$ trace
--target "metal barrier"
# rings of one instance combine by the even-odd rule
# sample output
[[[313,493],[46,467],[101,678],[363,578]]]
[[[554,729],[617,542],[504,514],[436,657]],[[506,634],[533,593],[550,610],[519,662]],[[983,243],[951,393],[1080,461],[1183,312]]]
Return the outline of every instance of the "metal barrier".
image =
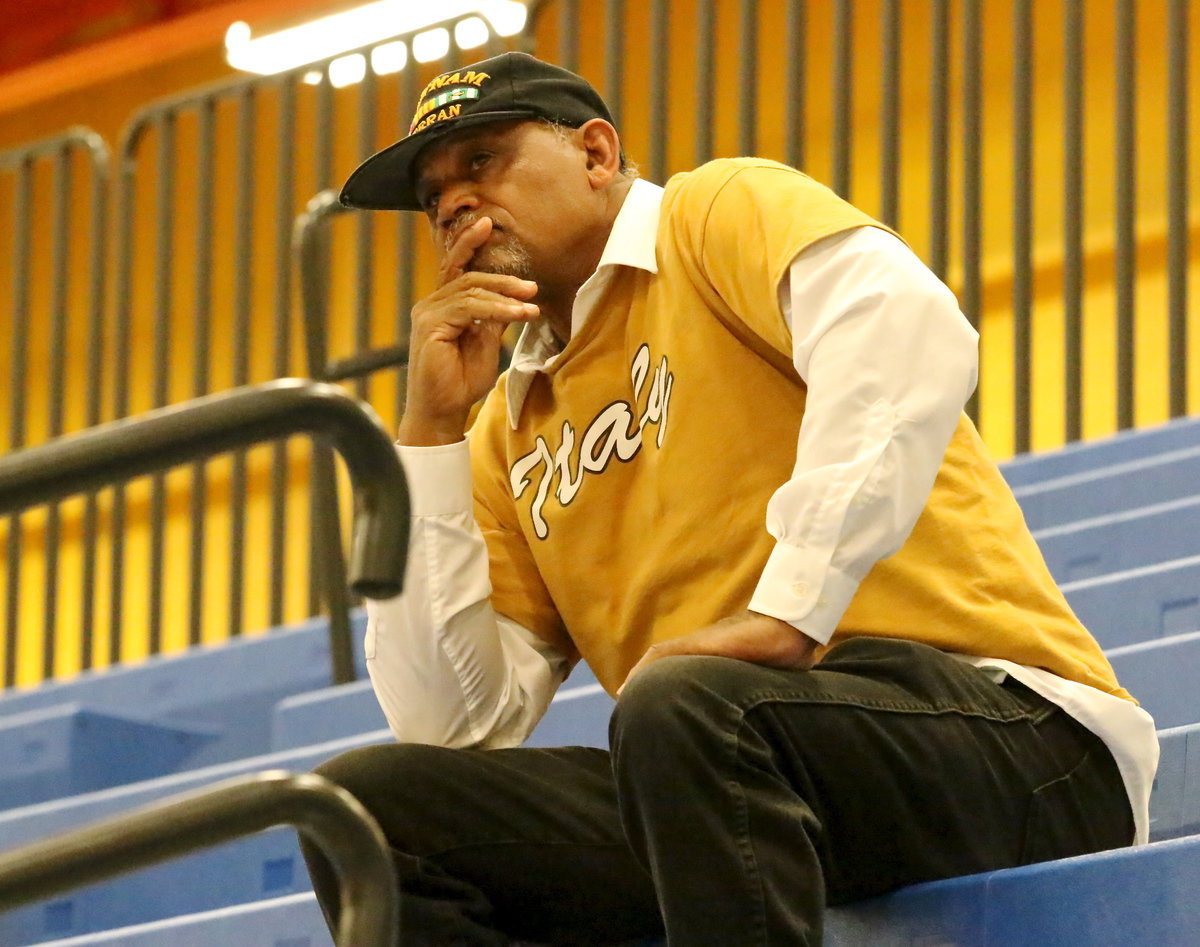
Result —
[[[7,334],[7,451],[19,449],[38,437],[57,437],[70,427],[95,425],[102,419],[103,348],[104,256],[110,156],[107,145],[91,130],[78,126],[63,134],[0,153],[0,179],[11,191],[11,218],[0,229],[0,245],[9,244],[0,254],[0,283],[7,280],[9,306],[0,305],[0,325]],[[17,630],[20,625],[24,525],[20,513],[8,519],[5,546],[5,640],[3,684],[10,687],[16,679]],[[85,497],[81,531],[82,572],[79,621],[81,667],[91,667],[94,600],[89,593],[96,575],[99,515],[96,495]],[[57,502],[46,508],[41,543],[45,556],[41,614],[46,628],[53,628],[59,616],[61,515]],[[44,675],[53,675],[55,637],[47,633],[41,646]],[[81,410],[68,420],[65,395],[68,385],[83,393]],[[39,329],[46,333],[34,344]],[[32,352],[42,356],[34,364]]]
[[[1085,380],[1107,377],[1116,393],[1112,425],[1091,434],[1140,424],[1136,375],[1167,378],[1162,418],[1188,414],[1188,366],[1197,362],[1188,333],[1189,179],[1194,173],[1189,108],[1190,9],[1188,0],[1137,5],[1133,0],[1012,0],[1002,5],[976,0],[645,0],[532,0],[529,32],[540,55],[584,72],[614,107],[628,152],[645,157],[648,176],[655,182],[716,156],[755,153],[801,167],[906,235],[933,270],[955,289],[965,314],[983,330],[984,367],[993,374],[1003,358],[1008,401],[988,400],[987,377],[970,409],[1001,453],[1010,428],[1013,453],[1033,448],[1035,417],[1052,401],[1061,405],[1061,428],[1036,432],[1052,446],[1084,437]],[[1145,244],[1165,246],[1161,319],[1138,311],[1136,287],[1154,261]],[[1111,269],[1113,327],[1088,296],[1087,280],[1106,280]],[[1040,310],[1061,310],[1054,343],[1034,350]],[[1112,200],[1104,232],[1085,233],[1085,211]],[[1062,191],[1057,220],[1037,213],[1036,192]],[[1086,358],[1085,338],[1092,349],[1112,347],[1112,358]],[[983,324],[984,309],[1007,312],[995,327]],[[1112,263],[1089,242],[1112,244]],[[1061,258],[1061,274],[1047,272],[1046,258]],[[1111,136],[1087,132],[1099,123],[1112,124]],[[647,63],[631,82],[628,63]]]
[[[300,274],[306,372],[310,377],[332,382],[364,377],[374,370],[405,364],[408,350],[392,346],[393,358],[358,358],[330,364],[328,353],[328,309],[329,279],[324,263],[329,252],[327,226],[332,218],[346,211],[339,203],[337,190],[327,189],[315,196],[293,225],[292,254]],[[311,509],[312,545],[329,578],[327,594],[332,651],[352,656],[350,609],[352,604],[345,590],[345,583],[336,580],[344,571],[336,473],[329,451],[317,449],[312,458],[312,505]],[[360,247],[369,246],[369,236],[359,232]]]
[[[369,813],[347,792],[315,774],[296,775],[281,771],[270,771],[215,786],[0,853],[0,910],[8,909],[276,826],[293,825],[328,858],[339,880],[341,912],[335,941],[344,947],[387,947],[398,942],[398,910],[395,874],[385,837]]]
[[[108,151],[95,136],[79,132],[0,154],[0,213],[8,215],[4,176],[11,170],[12,225],[10,237],[0,228],[0,294],[13,272],[11,336],[0,335],[0,354],[11,362],[8,450],[45,439],[31,430],[27,414],[62,415],[64,351],[78,391],[85,366],[75,367],[76,346],[54,343],[48,393],[41,392],[27,368],[30,331],[49,310],[58,322],[61,302],[42,299],[38,287],[68,283],[37,268],[44,248],[35,239],[34,164],[62,149],[92,147],[95,212],[87,225],[58,226],[47,246],[46,259],[64,260],[85,247],[95,255],[88,295],[72,290],[71,318],[89,312],[88,395],[85,424],[130,416],[213,391],[298,373],[302,361],[294,344],[293,298],[296,296],[289,254],[292,223],[308,194],[339,181],[365,155],[402,134],[423,75],[506,48],[489,29],[483,47],[450,50],[441,60],[420,64],[412,54],[412,35],[387,42],[402,44],[408,68],[378,75],[370,68],[358,87],[333,88],[328,60],[272,77],[244,76],[155,103],[133,116],[117,144],[110,225]],[[317,614],[340,556],[308,555],[309,544],[294,542],[294,530],[308,517],[319,554],[337,542],[326,521],[328,495],[307,496],[310,464],[333,466],[283,441],[86,497],[82,590],[70,589],[83,614],[61,615],[57,556],[74,538],[59,536],[56,505],[36,538],[45,542],[46,604],[39,615],[30,603],[33,548],[20,518],[10,519],[4,540],[6,545],[4,687],[30,682],[30,645],[41,637],[43,677],[266,628]],[[347,255],[324,250],[314,264],[352,288],[342,348],[403,335],[413,294],[413,222],[403,221],[395,229],[393,305],[383,301],[376,268],[378,227],[366,218],[356,224],[356,245]],[[360,396],[391,388],[396,395],[382,400],[383,415],[394,425],[404,385],[389,380],[358,381]],[[47,220],[65,221],[77,203],[51,196],[71,190],[69,174],[49,191]],[[64,661],[63,636],[55,629],[80,627],[78,657]],[[451,33],[467,13],[439,25]],[[333,605],[344,614],[345,591]],[[176,591],[163,594],[168,575]],[[370,59],[375,46],[356,51]]]
[[[382,599],[399,593],[402,584],[408,537],[408,501],[403,471],[391,442],[372,412],[333,385],[304,380],[284,379],[205,397],[99,427],[0,457],[0,513],[15,511],[76,492],[93,489],[134,476],[295,433],[314,432],[331,441],[347,462],[355,488],[356,518],[349,573],[350,585],[361,594]],[[353,679],[353,665],[347,643],[334,653],[334,684]]]
[[[399,135],[417,90],[418,68],[380,76],[369,68],[357,88],[336,90],[330,77],[330,59],[272,77],[241,77],[156,103],[138,113],[126,128],[117,150],[113,404],[116,417],[176,401],[189,373],[193,397],[217,388],[296,372],[291,332],[293,288],[288,253],[297,197],[334,184],[360,159]],[[308,578],[307,615],[320,611],[324,578],[338,569],[331,545],[337,540],[322,512],[309,515],[318,539],[308,570],[298,568],[286,535],[297,498],[287,488],[289,473],[307,464],[289,460],[283,444],[270,450],[270,523],[256,535],[249,535],[247,456],[235,454],[229,473],[228,583],[217,598],[226,611],[226,635],[240,635],[246,626],[273,627],[286,621],[289,586]],[[214,475],[203,463],[192,469],[190,487],[188,642],[202,639],[208,594],[206,515]],[[163,647],[167,486],[164,476],[155,476],[150,486],[147,627],[151,654]],[[356,345],[369,344],[378,311],[373,291],[374,254],[371,222],[359,222],[354,259],[352,334]],[[110,628],[124,627],[126,493],[118,487],[113,504],[113,554]],[[247,575],[258,577],[271,594],[264,613],[247,618],[245,603]],[[140,337],[154,356],[138,385],[133,341]],[[187,323],[178,316],[190,302],[194,344],[186,348],[171,336]],[[390,331],[407,316],[409,294],[402,287]],[[317,253],[312,265],[323,272],[341,265],[326,251]],[[329,496],[311,496],[309,510],[327,510]],[[265,548],[261,561],[247,562],[247,548]],[[411,237],[398,254],[411,268]],[[408,62],[414,63],[410,37],[402,37]],[[365,379],[356,386],[361,398],[372,394]],[[466,15],[439,24],[450,32]],[[138,390],[150,393],[150,403],[136,404]],[[488,49],[499,49],[498,40],[489,30]],[[178,222],[190,219],[196,224],[189,233]],[[356,51],[370,60],[375,46]],[[319,468],[327,462],[317,455],[310,462]],[[140,261],[144,290],[137,292]]]
[[[899,230],[953,290],[982,336],[982,383],[969,408],[996,453],[1020,452],[1187,413],[1200,380],[1189,327],[1189,268],[1196,266],[1188,204],[1195,131],[1189,117],[1191,24],[1188,0],[1058,0],[1050,3],[931,0],[530,0],[527,29],[515,44],[587,75],[611,104],[629,152],[656,182],[722,154],[755,153],[800,166]],[[336,214],[328,193],[308,211],[313,230],[298,284],[288,261],[293,222],[305,198],[337,184],[362,156],[400,136],[425,75],[493,53],[505,45],[493,35],[485,48],[455,49],[439,62],[410,67],[334,90],[326,62],[268,78],[240,78],[151,105],[132,119],[117,149],[110,322],[87,370],[88,423],[133,414],[217,389],[295,373],[346,380],[392,424],[403,408],[403,377],[371,369],[402,367],[411,303],[431,288],[432,257],[413,214]],[[80,666],[92,666],[94,628],[107,628],[109,661],[144,630],[150,654],[186,625],[186,644],[280,624],[320,610],[323,580],[339,570],[328,458],[302,456],[281,444],[151,480],[141,512],[141,483],[87,502]],[[12,289],[10,449],[29,442],[27,407],[39,397],[26,368],[30,311],[45,309],[24,277]],[[14,273],[31,273],[29,164],[38,147],[0,157],[0,178],[16,167],[11,243]],[[7,531],[5,686],[15,683],[18,628],[35,637],[20,609],[22,523],[14,517]],[[293,300],[302,292],[306,315],[318,299],[324,349],[317,358],[294,345]],[[104,241],[103,161],[98,160],[91,247]],[[308,528],[320,553],[305,561],[288,528]],[[228,490],[228,536],[208,520],[220,492]],[[55,570],[48,560],[44,613],[55,619]],[[187,591],[164,600],[165,575],[188,575]],[[91,305],[103,296],[104,269],[96,249]],[[43,638],[43,671],[53,674],[54,635]],[[328,603],[342,634],[348,601]],[[60,547],[48,520],[47,558]],[[265,516],[249,515],[255,501],[269,506]]]

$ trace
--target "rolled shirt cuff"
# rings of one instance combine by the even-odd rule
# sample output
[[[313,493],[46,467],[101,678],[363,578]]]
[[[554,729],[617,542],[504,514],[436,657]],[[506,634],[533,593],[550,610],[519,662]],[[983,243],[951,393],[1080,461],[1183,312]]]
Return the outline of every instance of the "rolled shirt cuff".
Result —
[[[749,604],[750,610],[786,621],[820,644],[828,644],[861,581],[840,572],[825,562],[819,562],[810,550],[778,542],[770,555]]]
[[[411,516],[442,516],[473,512],[473,494],[471,468],[468,443],[465,439],[453,444],[428,447],[420,446],[395,445],[407,478],[410,495]]]

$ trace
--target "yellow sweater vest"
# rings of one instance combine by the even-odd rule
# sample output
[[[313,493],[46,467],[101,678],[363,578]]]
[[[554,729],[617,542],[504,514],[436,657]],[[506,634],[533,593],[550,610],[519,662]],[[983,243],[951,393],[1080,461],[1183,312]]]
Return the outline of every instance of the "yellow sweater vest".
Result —
[[[488,545],[494,607],[574,656],[582,656],[611,693],[650,644],[689,632],[746,607],[774,541],[764,527],[767,499],[790,476],[807,389],[791,364],[791,336],[777,304],[777,285],[797,253],[824,236],[876,222],[798,171],[760,159],[717,160],[667,182],[657,236],[658,274],[620,267],[600,304],[549,370],[535,377],[515,431],[507,423],[503,379],[488,397],[471,432],[477,517]],[[967,417],[961,417],[926,507],[900,552],[874,565],[854,597],[831,643],[856,635],[907,638],[947,650],[1035,665],[1128,699],[1095,641],[1076,619],[1051,577],[1012,495]]]

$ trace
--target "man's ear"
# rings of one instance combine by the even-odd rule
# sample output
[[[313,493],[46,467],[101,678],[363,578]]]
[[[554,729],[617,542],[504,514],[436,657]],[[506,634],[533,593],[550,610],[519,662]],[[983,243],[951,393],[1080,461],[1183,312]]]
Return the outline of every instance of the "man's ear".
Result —
[[[612,124],[601,118],[597,118],[588,121],[578,129],[579,140],[586,156],[586,169],[593,188],[598,189],[602,188],[620,174],[621,151],[618,133]]]

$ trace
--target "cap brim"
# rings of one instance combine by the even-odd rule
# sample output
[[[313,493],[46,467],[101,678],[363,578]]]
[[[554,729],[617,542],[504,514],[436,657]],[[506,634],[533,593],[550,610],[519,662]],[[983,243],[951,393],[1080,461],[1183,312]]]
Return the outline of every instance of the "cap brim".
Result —
[[[406,137],[367,159],[351,175],[342,188],[339,199],[344,206],[372,210],[422,210],[416,195],[413,167],[419,155],[426,147],[456,131],[484,123],[537,117],[536,113],[526,110],[512,110],[470,114],[432,125],[417,133]]]

